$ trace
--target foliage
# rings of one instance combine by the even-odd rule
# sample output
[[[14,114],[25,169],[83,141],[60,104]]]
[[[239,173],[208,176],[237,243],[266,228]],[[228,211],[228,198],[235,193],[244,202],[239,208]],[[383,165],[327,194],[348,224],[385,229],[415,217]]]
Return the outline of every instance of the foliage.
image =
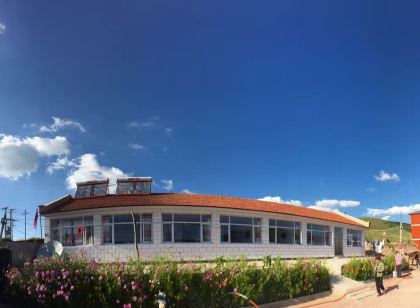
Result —
[[[237,261],[220,258],[213,264],[180,264],[166,259],[157,259],[150,263],[145,263],[139,260],[132,260],[125,264],[121,263],[96,264],[81,257],[66,257],[62,258],[41,259],[26,263],[22,269],[12,268],[7,272],[8,286],[6,292],[7,296],[21,306],[35,307],[37,305],[51,307],[152,307],[156,307],[156,297],[160,289],[166,293],[167,307],[239,307],[248,305],[246,300],[233,294],[238,292],[259,303],[266,303],[316,293],[330,289],[329,273],[327,268],[318,261],[308,260],[299,260],[292,264],[287,264],[279,258],[264,258],[264,267],[242,259]]]
[[[400,223],[398,222],[388,221],[376,218],[367,217],[359,218],[365,221],[370,221],[370,227],[365,229],[365,237],[367,241],[383,239],[385,237],[388,242],[392,242],[399,243],[400,230],[399,229]],[[403,222],[402,238],[403,242],[411,242],[411,225]],[[384,230],[386,231],[386,235],[383,234]]]
[[[374,278],[374,274],[375,258],[352,258],[348,263],[343,266],[342,271],[342,275],[349,278],[359,281],[362,281]],[[394,256],[386,256],[381,259],[384,264],[384,276],[391,276],[395,268],[395,261]],[[409,264],[407,260],[403,259],[402,270],[409,270]]]

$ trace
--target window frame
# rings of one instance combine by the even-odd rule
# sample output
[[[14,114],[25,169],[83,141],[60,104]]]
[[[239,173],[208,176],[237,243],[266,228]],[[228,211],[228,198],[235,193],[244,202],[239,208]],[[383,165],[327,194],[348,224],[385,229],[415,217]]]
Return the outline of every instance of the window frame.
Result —
[[[102,245],[130,245],[134,244],[134,241],[129,243],[115,243],[115,225],[130,225],[132,229],[133,222],[132,224],[132,219],[128,222],[115,222],[115,216],[129,215],[131,219],[131,213],[124,213],[120,214],[101,215],[101,229],[102,233],[101,240]],[[137,244],[143,244],[147,245],[149,244],[153,244],[153,214],[149,212],[145,213],[135,213],[135,221],[138,228],[137,230],[141,232],[141,234],[137,234]],[[111,233],[112,239],[110,243],[104,243],[104,233],[102,228],[111,226]],[[144,225],[150,225],[150,241],[144,241]],[[151,215],[151,221],[143,221],[143,215]],[[103,222],[103,217],[111,217],[112,222]]]
[[[83,216],[79,217],[74,217],[58,219],[50,219],[50,228],[51,240],[57,240],[53,238],[54,231],[58,231],[59,242],[64,246],[67,247],[86,246],[90,246],[95,244],[94,220],[93,216]],[[79,227],[83,227],[82,244],[68,245],[63,243],[63,229],[71,229],[72,237],[75,237],[74,229]],[[86,235],[86,231],[87,227],[91,228],[92,232],[92,242],[88,243]],[[61,222],[65,220],[71,222],[70,225],[63,225]],[[76,224],[73,222],[82,220],[82,224]],[[53,225],[57,222],[57,225]],[[88,220],[88,222],[85,221]]]
[[[332,236],[331,227],[327,225],[323,225],[310,223],[307,223],[307,235],[308,235],[309,232],[311,232],[311,240],[309,243],[309,237],[307,236],[307,241],[307,245],[314,246],[332,246]],[[313,232],[322,232],[323,234],[323,243],[321,244],[314,244],[313,241]],[[308,226],[314,226],[321,227],[325,230],[320,230],[311,228]]]
[[[286,245],[302,245],[302,223],[297,221],[291,221],[275,219],[269,219],[268,229],[269,233],[269,237],[270,237],[270,229],[274,229],[275,230],[274,235],[274,242],[271,242],[269,238],[269,244]],[[293,243],[279,243],[278,240],[278,229],[282,229],[293,230]],[[279,223],[283,223],[281,222],[293,223],[293,227],[289,227],[279,226]],[[299,243],[296,242],[296,231],[299,230]],[[270,224],[271,220],[275,222],[275,227]],[[299,226],[298,228],[295,226]]]
[[[164,244],[212,244],[212,214],[205,214],[183,213],[172,213],[162,212],[161,215],[161,243]],[[175,223],[184,224],[200,224],[200,242],[175,242]],[[196,215],[200,217],[200,221],[175,221],[175,215]],[[164,241],[164,225],[171,225],[171,241]],[[204,226],[207,226],[210,230],[210,236],[208,241],[203,240],[204,236],[203,235]],[[163,221],[163,215],[171,215],[171,220]],[[202,216],[208,216],[210,217],[209,221],[204,221]]]
[[[346,236],[347,234],[346,240],[347,246],[350,247],[362,247],[362,241],[363,243],[362,237],[363,239],[362,230],[352,229],[347,228],[346,231]],[[354,238],[355,232],[357,235],[357,239],[355,242]],[[349,236],[351,236],[351,243],[349,246]],[[359,245],[354,245],[354,243],[359,243]]]
[[[233,215],[220,215],[219,220],[220,226],[220,230],[222,230],[222,225],[223,226],[227,226],[228,228],[228,241],[223,241],[222,236],[222,231],[220,233],[220,242],[223,244],[262,244],[262,228],[263,230],[262,222],[262,218],[260,217],[239,216]],[[252,241],[250,242],[232,242],[231,239],[231,228],[232,224],[234,226],[241,226],[252,227]],[[245,218],[252,219],[252,224],[238,223],[232,223],[232,217],[237,218]],[[256,235],[256,231],[259,227],[260,232],[259,241],[255,241]],[[228,218],[228,222],[222,222],[222,217],[226,217]],[[260,221],[257,224],[256,221]]]

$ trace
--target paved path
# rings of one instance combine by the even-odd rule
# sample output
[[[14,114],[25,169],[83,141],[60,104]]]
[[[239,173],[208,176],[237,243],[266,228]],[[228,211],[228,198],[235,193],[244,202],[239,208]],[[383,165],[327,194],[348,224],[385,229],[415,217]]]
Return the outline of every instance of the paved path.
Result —
[[[307,303],[304,307],[330,308],[337,307],[341,308],[354,307],[361,307],[365,308],[374,307],[379,307],[383,308],[390,307],[394,308],[397,307],[420,307],[420,271],[413,271],[411,275],[406,278],[398,280],[392,278],[384,281],[384,285],[387,290],[387,294],[377,297],[374,283],[370,284],[370,288],[353,296],[343,298],[334,302],[325,304],[311,305],[311,303]]]

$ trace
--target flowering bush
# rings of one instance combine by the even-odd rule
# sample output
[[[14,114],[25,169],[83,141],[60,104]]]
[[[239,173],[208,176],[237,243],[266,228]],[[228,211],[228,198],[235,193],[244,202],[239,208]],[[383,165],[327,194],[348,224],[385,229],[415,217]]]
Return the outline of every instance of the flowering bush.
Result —
[[[359,281],[362,281],[374,278],[374,274],[375,258],[352,258],[348,263],[343,266],[342,271],[342,275],[349,278]],[[384,276],[391,276],[395,268],[395,261],[394,256],[386,256],[381,259],[384,264]],[[409,264],[407,260],[403,259],[402,270],[409,270]]]
[[[26,263],[22,269],[12,268],[7,272],[8,286],[6,292],[8,298],[23,306],[74,307],[156,307],[157,295],[160,289],[166,293],[167,307],[239,307],[247,305],[246,300],[232,293],[240,293],[259,303],[271,302],[315,293],[330,289],[329,274],[328,269],[318,261],[299,260],[293,264],[287,264],[280,259],[265,259],[264,267],[243,260],[235,261],[219,258],[215,264],[179,264],[172,261],[161,259],[145,264],[139,260],[120,263],[97,264],[80,257],[61,257],[63,258],[42,259]]]

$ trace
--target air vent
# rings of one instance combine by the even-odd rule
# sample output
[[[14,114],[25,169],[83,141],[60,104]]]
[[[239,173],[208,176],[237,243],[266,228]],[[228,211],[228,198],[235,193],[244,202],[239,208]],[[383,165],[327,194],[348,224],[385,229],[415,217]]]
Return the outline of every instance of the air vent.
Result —
[[[118,179],[117,182],[117,194],[151,194],[152,178],[150,177],[138,177],[134,178],[126,178]]]
[[[90,181],[77,183],[77,188],[75,196],[75,198],[81,198],[99,196],[104,196],[108,194],[109,179],[104,180]]]

